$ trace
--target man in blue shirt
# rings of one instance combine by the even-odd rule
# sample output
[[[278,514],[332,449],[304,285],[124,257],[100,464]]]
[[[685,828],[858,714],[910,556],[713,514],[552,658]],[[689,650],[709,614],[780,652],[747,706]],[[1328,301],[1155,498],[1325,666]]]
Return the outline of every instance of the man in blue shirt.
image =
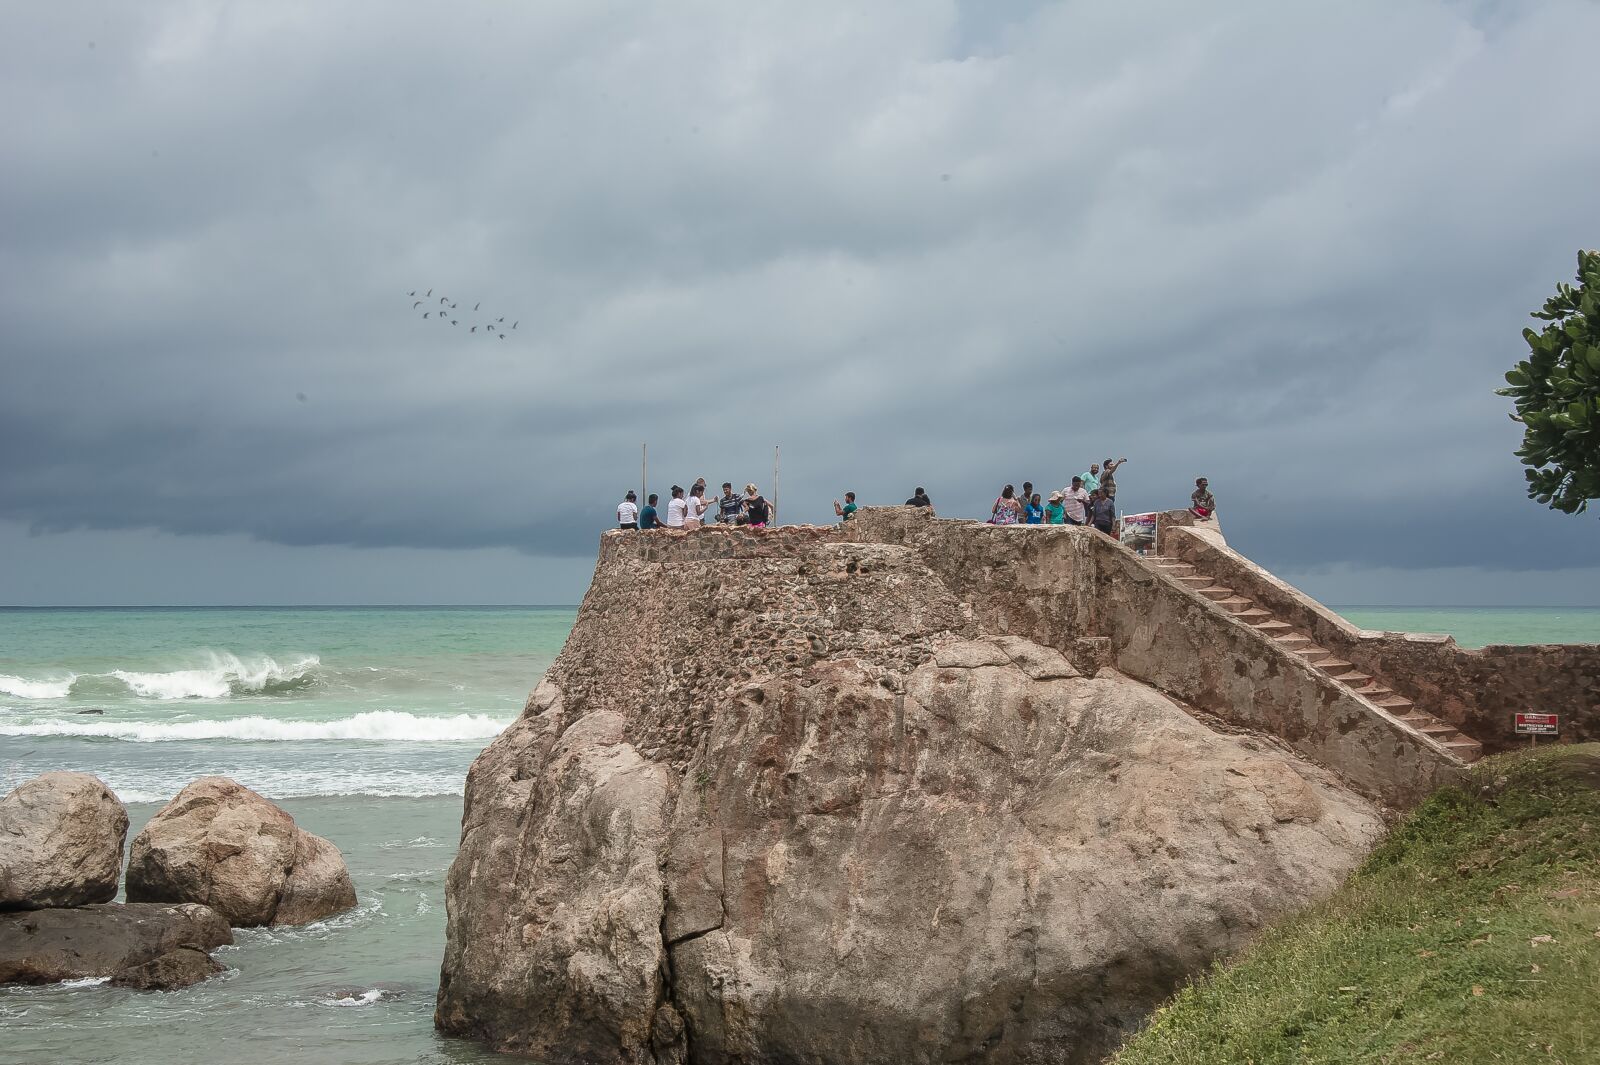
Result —
[[[639,518],[639,530],[646,530],[659,527],[658,513],[656,506],[658,499],[658,494],[649,494],[646,506],[641,510]]]

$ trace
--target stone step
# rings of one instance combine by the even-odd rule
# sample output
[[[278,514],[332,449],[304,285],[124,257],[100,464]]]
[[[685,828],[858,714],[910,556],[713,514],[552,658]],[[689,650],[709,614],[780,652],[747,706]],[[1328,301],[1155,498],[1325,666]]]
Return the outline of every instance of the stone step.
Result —
[[[1260,621],[1270,621],[1272,616],[1267,610],[1252,606],[1236,612],[1235,616],[1249,624],[1253,624]]]
[[[1211,586],[1214,582],[1210,577],[1199,575],[1186,575],[1175,578],[1180,582],[1195,590],[1202,588]]]
[[[1334,679],[1358,691],[1372,681],[1371,677],[1354,670],[1332,676]]]
[[[1196,589],[1203,596],[1217,602],[1234,597],[1234,593],[1232,589],[1217,585],[1212,585],[1214,586]]]
[[[1429,717],[1424,722],[1412,724],[1416,729],[1437,739],[1451,738],[1461,734],[1452,726]]]
[[[1393,694],[1369,700],[1391,713],[1398,716],[1410,712],[1415,708],[1415,704],[1410,700],[1404,697]]]
[[[1241,596],[1235,595],[1217,601],[1220,606],[1237,616],[1253,608],[1253,602]]]
[[[1328,674],[1336,680],[1343,679],[1337,674],[1348,674],[1353,668],[1352,664],[1346,661],[1331,656],[1320,660],[1316,664],[1318,669]],[[1361,673],[1354,675],[1364,677]]]
[[[1322,660],[1331,656],[1331,652],[1324,648],[1313,644],[1309,646],[1295,648],[1295,653],[1306,659],[1310,663],[1319,667]]]
[[[1295,650],[1312,646],[1310,638],[1291,630],[1290,631],[1272,636],[1273,641],[1286,649]]]
[[[1482,747],[1480,743],[1464,735],[1457,738],[1442,742],[1443,746],[1465,762],[1472,762],[1478,760],[1482,755]]]
[[[1290,625],[1272,618],[1269,614],[1268,620],[1252,623],[1252,627],[1258,631],[1270,636],[1280,633],[1286,633],[1292,631]]]

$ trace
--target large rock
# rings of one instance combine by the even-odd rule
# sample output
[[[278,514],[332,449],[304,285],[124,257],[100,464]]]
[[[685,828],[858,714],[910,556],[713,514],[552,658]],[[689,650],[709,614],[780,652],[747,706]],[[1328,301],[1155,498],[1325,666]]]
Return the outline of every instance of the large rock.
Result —
[[[288,813],[253,791],[225,777],[203,777],[187,786],[157,814],[133,840],[127,874],[128,901],[195,902],[209,906],[235,927],[304,924],[355,906],[357,897],[341,855],[331,842],[300,829]]]
[[[116,896],[128,823],[126,808],[102,781],[92,775],[73,772],[49,772],[22,783],[0,801],[0,910],[68,907],[109,901]]]
[[[448,881],[448,929],[436,1024],[548,1062],[1074,1062],[1096,1060],[1185,979],[1280,915],[1328,893],[1382,832],[1382,813],[1330,775],[1265,740],[1216,731],[1164,695],[1107,669],[1085,678],[1062,653],[1012,634],[987,633],[912,550],[880,544],[840,544],[799,532],[730,558],[710,531],[664,565],[617,548],[603,555],[572,636],[520,719],[483,752],[469,775],[461,845]]]
[[[204,905],[134,904],[93,905],[70,909],[50,909],[0,915],[0,983],[39,984],[94,977],[109,977],[114,984],[141,989],[168,990],[189,985],[223,969],[206,952],[233,941],[227,922]]]

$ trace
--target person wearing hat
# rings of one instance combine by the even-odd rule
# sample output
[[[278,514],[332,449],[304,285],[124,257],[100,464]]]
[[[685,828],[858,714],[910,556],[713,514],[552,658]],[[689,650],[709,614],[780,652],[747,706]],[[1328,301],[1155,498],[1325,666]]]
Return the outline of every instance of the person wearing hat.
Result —
[[[625,495],[624,500],[617,506],[617,513],[619,529],[628,530],[635,530],[639,528],[638,516],[637,495],[630,489]]]
[[[1056,490],[1050,493],[1044,510],[1045,516],[1045,523],[1051,525],[1061,525],[1066,523],[1065,512],[1063,505],[1064,493],[1060,490]]]
[[[1196,489],[1191,496],[1191,512],[1198,518],[1204,520],[1213,518],[1216,507],[1213,495],[1209,492],[1207,479],[1202,477],[1196,479]]]

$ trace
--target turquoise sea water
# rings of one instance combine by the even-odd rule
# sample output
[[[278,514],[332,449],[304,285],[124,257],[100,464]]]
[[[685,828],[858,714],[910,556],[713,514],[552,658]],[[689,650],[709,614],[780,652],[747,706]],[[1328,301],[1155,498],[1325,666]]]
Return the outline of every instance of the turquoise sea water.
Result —
[[[49,768],[98,773],[129,805],[132,835],[185,783],[208,772],[229,775],[276,800],[310,830],[332,839],[347,859],[360,901],[356,910],[298,930],[236,930],[237,943],[216,955],[231,972],[194,988],[170,994],[141,994],[96,986],[0,989],[0,1062],[10,1063],[345,1063],[481,1062],[501,1059],[464,1042],[436,1037],[430,1022],[443,945],[444,875],[457,845],[462,787],[470,760],[519,711],[531,687],[559,650],[576,614],[572,609],[165,609],[157,610],[0,610],[0,792]]]
[[[356,910],[298,930],[239,930],[237,944],[218,953],[229,974],[172,994],[142,994],[94,986],[0,989],[0,1064],[98,1062],[158,1065],[226,1061],[351,1065],[509,1061],[432,1032],[431,1017],[443,942],[444,874],[456,848],[464,774],[476,753],[514,716],[572,627],[574,609],[240,609],[0,610],[0,793],[46,769],[76,769],[100,774],[129,805],[133,833],[183,784],[208,772],[229,775],[279,802],[303,824],[341,847],[361,900]],[[1452,632],[1462,644],[1600,641],[1600,610],[1348,608],[1344,614],[1364,628]]]
[[[1477,648],[1491,644],[1600,643],[1600,608],[1546,607],[1463,607],[1441,608],[1391,607],[1352,607],[1337,607],[1339,613],[1355,624],[1367,629],[1418,632],[1449,633],[1462,647]]]

